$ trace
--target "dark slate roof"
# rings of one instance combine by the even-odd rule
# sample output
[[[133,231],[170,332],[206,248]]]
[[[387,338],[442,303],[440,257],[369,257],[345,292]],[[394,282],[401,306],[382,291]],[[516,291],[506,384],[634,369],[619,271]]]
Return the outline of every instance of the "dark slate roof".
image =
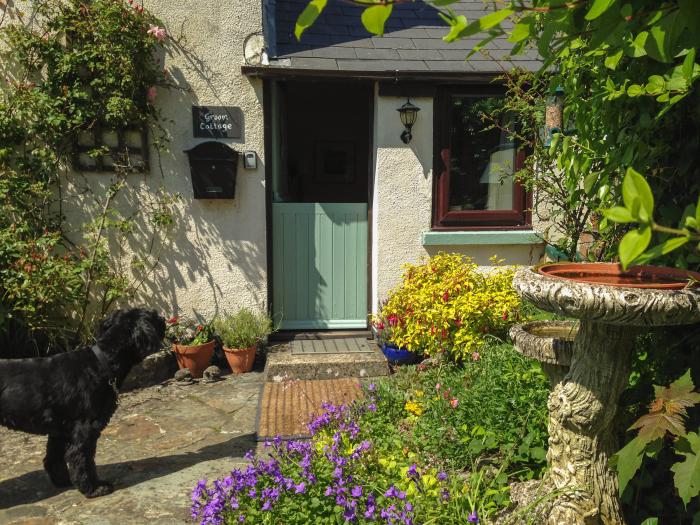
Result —
[[[323,13],[311,28],[307,29],[298,42],[294,35],[295,22],[309,0],[266,0],[268,26],[267,34],[270,65],[300,69],[356,71],[417,71],[499,73],[516,65],[532,71],[540,66],[534,54],[522,55],[503,60],[512,46],[503,38],[495,39],[484,50],[465,60],[467,54],[481,39],[480,35],[450,43],[441,39],[449,31],[446,23],[439,17],[436,9],[420,0],[395,4],[391,16],[385,25],[385,36],[374,36],[367,32],[361,24],[360,17],[363,7],[341,0],[330,0]],[[448,6],[471,21],[479,18],[491,10],[490,4],[486,4],[481,0],[464,0]]]

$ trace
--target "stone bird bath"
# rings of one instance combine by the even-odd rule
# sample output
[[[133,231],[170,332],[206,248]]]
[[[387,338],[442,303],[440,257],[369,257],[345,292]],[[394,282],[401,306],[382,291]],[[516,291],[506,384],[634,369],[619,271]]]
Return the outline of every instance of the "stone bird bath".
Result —
[[[543,362],[553,388],[548,401],[549,416],[548,489],[558,493],[547,518],[547,525],[624,524],[618,496],[617,475],[608,466],[608,460],[619,448],[614,432],[613,423],[620,395],[628,383],[635,337],[643,330],[658,326],[680,325],[700,322],[700,287],[694,286],[700,275],[677,269],[648,266],[633,267],[624,272],[619,265],[610,263],[561,263],[520,269],[513,280],[514,288],[521,297],[544,310],[580,320],[568,354],[566,350],[566,325],[528,323],[513,334],[520,351]]]

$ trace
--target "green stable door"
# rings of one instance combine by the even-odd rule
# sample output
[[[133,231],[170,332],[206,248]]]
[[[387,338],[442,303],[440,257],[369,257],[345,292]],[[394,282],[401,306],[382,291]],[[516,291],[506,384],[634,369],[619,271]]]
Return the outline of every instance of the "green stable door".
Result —
[[[268,245],[271,252],[271,308],[274,318],[280,320],[280,328],[287,330],[326,330],[365,329],[368,324],[368,206],[370,191],[373,84],[366,82],[344,82],[309,80],[281,80],[268,82],[269,152],[271,236]]]
[[[281,318],[281,329],[342,329],[365,328],[367,324],[367,311],[368,235],[366,203],[294,203],[272,203],[273,227],[273,313],[276,318]]]

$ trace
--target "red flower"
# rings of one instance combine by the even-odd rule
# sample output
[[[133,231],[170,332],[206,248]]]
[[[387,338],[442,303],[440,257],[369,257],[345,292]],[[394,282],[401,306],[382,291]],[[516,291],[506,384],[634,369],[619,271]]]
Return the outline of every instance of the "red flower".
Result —
[[[168,324],[174,324],[178,322],[178,317],[176,316],[174,316],[172,317],[165,322]]]
[[[449,292],[447,291],[445,291],[443,295],[443,301],[446,302],[449,300]]]
[[[461,327],[462,323],[462,320],[460,319],[454,319],[454,325],[457,327]]]
[[[198,325],[196,329],[197,331],[198,332],[203,330],[203,326],[202,325]]]
[[[446,329],[443,328],[441,333],[442,337],[442,339],[445,339],[447,337],[447,333]]]
[[[508,319],[508,312],[506,311],[504,311],[502,315],[502,318],[504,321]]]
[[[377,323],[376,326],[378,330],[383,330],[385,328],[385,324],[381,321]]]

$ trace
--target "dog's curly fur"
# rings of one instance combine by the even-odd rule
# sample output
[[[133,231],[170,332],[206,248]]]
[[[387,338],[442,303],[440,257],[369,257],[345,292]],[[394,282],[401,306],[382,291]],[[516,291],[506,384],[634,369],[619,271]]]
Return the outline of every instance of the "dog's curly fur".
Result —
[[[102,363],[96,353],[89,347],[46,358],[0,360],[0,424],[20,431],[48,435],[47,451],[44,460],[44,466],[53,484],[60,488],[74,484],[86,497],[95,497],[113,492],[112,484],[98,479],[95,462],[97,440],[116,409],[118,394],[114,386],[119,387],[132,367],[161,348],[165,330],[165,320],[153,310],[132,309],[115,311],[102,322],[95,341],[107,359]]]

